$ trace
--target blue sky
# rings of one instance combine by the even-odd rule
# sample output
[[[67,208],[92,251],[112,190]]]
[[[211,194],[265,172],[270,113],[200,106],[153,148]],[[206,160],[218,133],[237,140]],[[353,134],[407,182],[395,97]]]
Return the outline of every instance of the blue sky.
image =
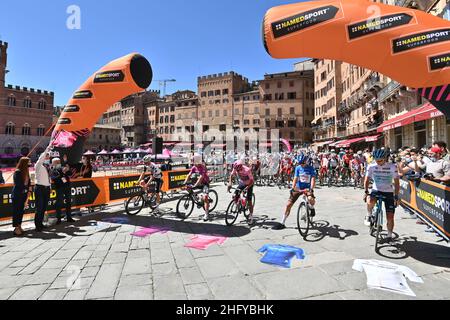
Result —
[[[168,85],[167,93],[182,89],[196,90],[196,76],[235,70],[252,80],[261,79],[264,74],[291,70],[296,60],[276,60],[267,55],[263,47],[261,37],[261,25],[264,14],[270,7],[299,1],[279,0],[132,0],[125,1],[113,0],[24,0],[20,1],[8,1],[7,10],[10,14],[3,14],[0,20],[0,40],[9,42],[9,54],[7,84],[17,85],[55,91],[55,105],[65,105],[71,95],[86,78],[107,62],[131,52],[139,52],[148,58],[154,68],[154,80],[177,78],[177,83]],[[81,30],[70,30],[65,26],[69,15],[65,12],[70,5],[78,5],[81,10]],[[159,84],[155,81],[150,88],[159,90]]]

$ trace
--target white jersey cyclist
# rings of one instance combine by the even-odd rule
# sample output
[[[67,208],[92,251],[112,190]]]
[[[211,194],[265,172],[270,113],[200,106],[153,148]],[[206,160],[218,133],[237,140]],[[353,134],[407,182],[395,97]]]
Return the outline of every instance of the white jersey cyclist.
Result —
[[[154,179],[162,179],[162,172],[160,168],[153,163],[149,165],[144,167],[144,172],[148,172],[152,175]]]
[[[336,153],[332,153],[329,159],[329,163],[328,163],[330,168],[334,168],[333,169],[338,167],[339,163],[339,159],[337,154]]]
[[[381,166],[376,163],[369,165],[367,171],[366,176],[373,180],[373,190],[376,191],[388,193],[394,193],[394,179],[399,179],[399,175],[396,164],[386,162],[385,164]]]

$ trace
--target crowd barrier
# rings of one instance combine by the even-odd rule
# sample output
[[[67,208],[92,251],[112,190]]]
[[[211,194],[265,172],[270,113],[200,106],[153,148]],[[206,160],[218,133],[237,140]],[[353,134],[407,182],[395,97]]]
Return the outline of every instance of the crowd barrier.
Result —
[[[432,181],[424,180],[411,181],[404,179],[401,181],[400,198],[405,206],[412,210],[439,233],[448,241],[450,241],[450,188]]]
[[[126,199],[143,191],[137,182],[141,174],[134,174],[132,175],[126,175],[106,177],[99,177],[88,179],[79,179],[71,181],[72,203],[73,209],[94,207]],[[177,170],[175,171],[163,172],[163,185],[161,191],[166,192],[182,189],[181,188],[189,172],[188,170]],[[13,184],[0,185],[0,221],[6,221],[11,219],[13,213],[12,202],[12,194]],[[30,196],[25,212],[25,215],[34,214],[35,210],[35,195],[34,191]],[[56,200],[56,192],[52,189],[48,207],[49,213],[54,212]]]

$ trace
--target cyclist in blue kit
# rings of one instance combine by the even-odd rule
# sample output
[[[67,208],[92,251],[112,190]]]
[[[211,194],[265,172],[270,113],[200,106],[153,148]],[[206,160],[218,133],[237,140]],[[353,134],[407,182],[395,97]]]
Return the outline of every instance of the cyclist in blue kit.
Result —
[[[286,228],[285,224],[287,220],[290,215],[292,207],[303,194],[307,194],[310,207],[311,211],[311,217],[314,217],[316,213],[314,207],[316,203],[314,192],[316,181],[316,171],[310,164],[310,159],[308,156],[301,154],[297,159],[298,166],[296,167],[295,172],[293,184],[293,188],[284,214],[280,223],[273,227],[273,230],[282,230]]]

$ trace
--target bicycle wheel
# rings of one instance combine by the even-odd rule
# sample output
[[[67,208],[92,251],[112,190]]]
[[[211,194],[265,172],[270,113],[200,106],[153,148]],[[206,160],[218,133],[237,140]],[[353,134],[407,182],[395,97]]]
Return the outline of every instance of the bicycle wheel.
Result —
[[[214,190],[210,190],[208,196],[210,206],[209,211],[212,212],[217,208],[218,202],[218,193]]]
[[[300,204],[300,205],[297,216],[297,224],[300,235],[305,239],[307,237],[309,230],[311,221],[309,215],[309,209],[308,209],[306,204],[304,202]]]
[[[236,221],[238,217],[241,210],[240,205],[241,204],[237,203],[233,200],[229,205],[226,212],[226,219],[225,217],[226,225],[228,226],[232,226]]]
[[[187,219],[192,213],[194,209],[194,202],[189,194],[185,195],[178,201],[177,206],[176,212],[178,217],[181,219]]]
[[[125,209],[127,214],[131,216],[135,216],[141,212],[145,205],[145,200],[143,195],[137,195],[139,196],[135,196],[128,199],[125,205]]]
[[[380,239],[380,235],[383,230],[383,212],[381,207],[379,207],[377,215],[376,226],[376,234],[375,251],[379,250],[378,249],[378,247]]]
[[[150,210],[155,210],[157,206],[157,196],[154,192],[150,198],[149,203],[149,207],[152,209]]]

